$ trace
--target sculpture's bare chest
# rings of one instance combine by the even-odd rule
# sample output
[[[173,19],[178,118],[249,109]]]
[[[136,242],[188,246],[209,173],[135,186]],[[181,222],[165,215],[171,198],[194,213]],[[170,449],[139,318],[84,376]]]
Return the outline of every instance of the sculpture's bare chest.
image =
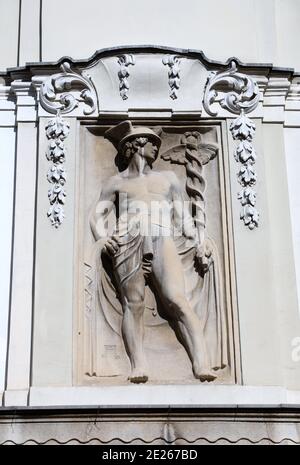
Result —
[[[171,196],[171,183],[167,177],[160,173],[152,173],[148,175],[144,175],[132,178],[123,178],[121,182],[118,187],[118,191],[119,195],[126,195],[127,199],[148,201],[155,200],[168,200]]]

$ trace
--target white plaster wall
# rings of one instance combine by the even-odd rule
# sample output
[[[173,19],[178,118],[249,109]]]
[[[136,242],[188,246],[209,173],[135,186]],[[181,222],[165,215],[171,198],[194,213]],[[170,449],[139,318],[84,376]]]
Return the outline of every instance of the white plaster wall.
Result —
[[[293,340],[300,335],[300,321],[298,309],[297,290],[295,271],[292,231],[289,207],[289,197],[284,141],[284,130],[280,124],[263,124],[263,137],[264,149],[262,155],[264,160],[266,177],[265,186],[268,198],[268,220],[270,231],[269,241],[272,263],[271,279],[272,283],[271,292],[273,296],[274,305],[271,311],[278,322],[279,336],[277,343],[280,347],[280,358],[276,363],[281,365],[283,380],[283,385],[291,389],[300,390],[300,360],[293,357]],[[268,327],[269,338],[271,338],[271,323]],[[262,285],[268,280],[266,276]]]
[[[276,23],[275,23],[277,34],[277,54],[273,62],[281,66],[293,67],[298,71],[300,71],[300,59],[299,48],[300,32],[299,28],[300,20],[300,0],[276,0]],[[264,3],[264,0],[260,3]]]
[[[42,119],[40,123],[40,132],[38,186],[37,216],[36,231],[35,307],[32,362],[32,385],[37,386],[72,386],[73,302],[74,265],[73,261],[75,228],[74,227],[74,219],[76,162],[75,151],[76,129],[76,119],[63,119],[70,124],[70,134],[64,142],[67,152],[65,167],[67,174],[67,181],[66,185],[67,199],[65,209],[66,216],[62,226],[57,230],[51,226],[49,219],[46,214],[49,208],[49,201],[47,195],[49,184],[45,175],[49,169],[49,162],[44,155],[48,141],[45,136],[45,129],[48,119]]]
[[[87,0],[83,3],[79,0],[0,0],[0,69],[17,65],[17,56],[21,65],[29,61],[38,61],[40,46],[43,61],[57,60],[64,55],[80,58],[89,57],[99,48],[121,45],[150,44],[203,50],[210,59],[224,60],[233,55],[238,57],[245,62],[272,62],[278,66],[293,67],[300,70],[300,56],[297,45],[299,42],[300,0],[211,0],[187,0],[183,2],[179,0],[130,0],[125,5],[123,0],[115,0],[109,3],[102,0]],[[40,44],[40,4],[42,7],[42,39]],[[19,28],[19,7],[21,3],[20,31]]]
[[[17,62],[18,40],[18,33],[19,11],[19,0],[0,0],[0,71],[4,70],[8,67],[16,66]]]
[[[15,137],[14,128],[10,127],[0,127],[0,169],[1,173],[0,194],[0,208],[3,221],[1,221],[0,260],[0,392],[3,391],[5,382],[5,368],[6,362],[7,340],[8,320],[9,298],[11,259],[12,216],[13,206],[14,167],[15,161]]]
[[[59,49],[65,53],[78,57],[91,55],[95,49],[124,44],[156,44],[187,48],[203,49],[205,53],[213,58],[226,59],[230,53],[246,57],[251,60],[255,60],[256,43],[251,36],[251,28],[255,19],[255,14],[252,0],[243,0],[243,13],[241,9],[241,1],[233,0],[208,2],[204,0],[188,0],[184,2],[177,0],[153,0],[149,2],[145,0],[132,0],[126,3],[126,8],[123,1],[106,2],[94,0],[86,0],[85,5],[85,18],[82,22],[82,16],[76,8],[72,8],[73,0],[53,0],[45,4],[43,26],[44,56],[51,60],[56,59]],[[53,36],[50,32],[57,17],[57,11],[61,11],[59,21],[68,20],[63,32],[63,45],[58,36]],[[242,36],[246,39],[243,42],[234,38]],[[242,13],[247,21],[241,21]]]
[[[32,62],[40,60],[40,44],[39,31],[40,27],[39,23],[40,17],[40,7],[41,3],[40,0],[22,0],[21,5],[20,30],[19,51],[19,64],[22,65],[26,62]]]
[[[16,149],[17,153],[16,163],[15,203],[13,256],[11,290],[12,294],[10,316],[9,346],[7,356],[8,360],[7,379],[7,389],[16,390],[21,396],[21,400],[15,401],[11,405],[26,405],[27,398],[26,391],[29,385],[30,373],[32,312],[32,290],[33,268],[34,238],[35,202],[36,180],[36,159],[37,155],[36,144],[36,124],[32,122],[18,122],[18,131]]]
[[[43,59],[48,60],[56,60],[62,55],[70,55],[78,58],[89,56],[97,49],[111,46],[133,44],[155,44],[185,48],[201,49],[210,59],[225,60],[233,54],[246,62],[272,62],[279,66],[288,66],[300,69],[300,58],[296,45],[299,40],[298,30],[300,11],[300,2],[296,0],[223,0],[187,0],[183,2],[179,0],[131,0],[125,4],[123,0],[108,2],[101,0],[85,0],[84,4],[70,0],[52,0],[43,3]],[[61,34],[53,34],[54,30],[61,28]]]
[[[300,128],[284,128],[285,144],[285,153],[287,172],[289,183],[289,197],[291,216],[293,239],[294,254],[295,258],[296,272],[297,284],[298,300],[300,296],[300,191],[299,184],[300,162]]]

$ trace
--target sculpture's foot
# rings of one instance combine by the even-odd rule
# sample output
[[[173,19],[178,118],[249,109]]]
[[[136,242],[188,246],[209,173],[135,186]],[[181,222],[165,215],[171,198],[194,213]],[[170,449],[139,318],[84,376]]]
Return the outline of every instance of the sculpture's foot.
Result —
[[[206,381],[210,382],[215,380],[217,377],[217,375],[213,373],[210,369],[206,368],[200,368],[196,369],[194,368],[193,370],[195,378],[199,379],[202,382]]]
[[[142,370],[134,369],[128,378],[132,383],[144,383],[148,381],[148,377]]]

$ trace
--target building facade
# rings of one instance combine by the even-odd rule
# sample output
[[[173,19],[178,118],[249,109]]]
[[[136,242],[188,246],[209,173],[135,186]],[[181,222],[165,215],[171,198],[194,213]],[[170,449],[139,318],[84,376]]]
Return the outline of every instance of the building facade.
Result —
[[[127,6],[87,0],[83,6],[75,1],[1,0],[0,109],[2,234],[1,239],[0,372],[0,443],[167,444],[239,443],[300,444],[299,416],[300,394],[300,311],[299,306],[300,272],[298,152],[300,143],[300,60],[297,48],[300,8],[296,0],[206,2],[190,0],[183,5],[174,0],[149,4],[133,1]],[[172,212],[153,220],[153,206],[158,201]],[[190,209],[187,217],[175,222],[178,202]],[[157,232],[141,232],[146,216]],[[128,215],[124,229],[120,219],[125,211]],[[113,210],[113,220],[106,217]]]

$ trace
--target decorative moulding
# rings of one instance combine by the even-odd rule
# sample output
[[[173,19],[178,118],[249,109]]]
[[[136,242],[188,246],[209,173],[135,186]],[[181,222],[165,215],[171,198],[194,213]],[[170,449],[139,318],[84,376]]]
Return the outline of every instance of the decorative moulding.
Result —
[[[0,100],[7,100],[11,92],[11,86],[8,86],[0,85]]]
[[[99,61],[109,57],[115,57],[118,59],[122,56],[131,56],[137,57],[141,54],[147,54],[152,55],[160,53],[166,56],[175,56],[177,59],[186,58],[202,63],[207,70],[213,70],[213,74],[210,78],[210,84],[212,84],[217,73],[219,79],[223,72],[228,73],[228,66],[239,68],[239,74],[232,68],[232,72],[243,77],[241,81],[243,86],[243,81],[245,76],[254,78],[257,82],[262,92],[269,87],[268,82],[272,86],[272,80],[285,82],[284,86],[290,87],[295,85],[300,87],[300,76],[290,68],[284,68],[274,67],[269,63],[243,63],[237,58],[231,58],[223,62],[208,59],[203,52],[199,50],[174,48],[170,47],[150,45],[132,45],[107,48],[96,51],[90,58],[77,60],[69,57],[64,57],[57,61],[44,63],[43,62],[29,63],[22,67],[9,68],[6,72],[0,72],[0,79],[8,84],[13,80],[21,79],[24,80],[38,79],[42,73],[50,78],[63,73],[59,73],[59,68],[66,66],[72,67],[78,69],[89,69],[96,65]],[[76,77],[80,76],[85,77],[81,73],[75,72]],[[245,114],[252,110],[247,108]],[[295,93],[295,87],[292,92]]]
[[[234,156],[236,160],[240,165],[238,173],[238,180],[242,187],[242,189],[238,194],[238,199],[240,200],[242,208],[240,215],[241,220],[243,220],[245,225],[251,230],[258,226],[259,218],[259,214],[255,206],[257,197],[256,192],[253,188],[257,180],[257,175],[254,166],[256,159],[256,153],[252,144],[252,140],[255,132],[255,124],[243,113],[231,123],[230,128],[231,133],[234,140],[238,141]]]
[[[84,102],[88,108],[83,109],[84,115],[91,115],[97,108],[97,93],[91,78],[87,73],[83,72],[81,74],[71,70],[70,64],[67,61],[61,64],[61,72],[51,76],[42,83],[40,90],[40,103],[45,110],[50,113],[57,113],[58,110],[62,114],[70,113],[78,106],[80,101]],[[78,96],[78,90],[80,92]]]
[[[258,70],[260,75],[264,76],[279,75],[285,76],[289,78],[300,76],[300,74],[295,72],[293,68],[275,67],[270,63],[244,63],[235,57],[230,58],[225,62],[218,61],[209,59],[201,50],[177,48],[157,45],[126,45],[124,46],[110,47],[97,50],[92,56],[86,59],[73,59],[70,57],[63,57],[56,61],[44,63],[45,62],[29,62],[25,66],[9,68],[6,72],[0,72],[0,76],[10,76],[16,79],[15,75],[19,73],[23,75],[25,71],[34,72],[47,66],[48,69],[57,69],[63,62],[67,61],[73,65],[81,68],[93,66],[101,59],[107,57],[119,56],[123,54],[166,54],[193,59],[199,61],[208,69],[225,70],[233,60],[241,70],[242,69],[249,74],[255,70]]]
[[[159,54],[168,57],[175,57],[179,61],[183,58],[187,58],[192,61],[201,63],[208,72],[212,70],[214,74],[210,76],[209,82],[211,89],[218,93],[218,99],[222,99],[222,85],[217,85],[215,89],[212,88],[216,77],[219,84],[222,73],[228,74],[228,67],[231,62],[231,73],[235,74],[237,81],[234,85],[244,87],[250,88],[247,82],[247,78],[258,84],[261,95],[266,97],[264,104],[268,105],[268,99],[272,106],[282,106],[282,102],[278,103],[278,98],[272,99],[280,93],[283,100],[288,99],[287,94],[292,94],[294,99],[300,102],[300,94],[296,88],[300,88],[299,75],[293,69],[273,67],[270,63],[263,64],[255,63],[243,63],[236,58],[232,58],[224,62],[220,62],[208,59],[202,51],[149,45],[135,45],[103,49],[96,51],[89,59],[75,60],[69,57],[65,57],[56,62],[38,63],[29,63],[22,67],[9,69],[5,72],[0,72],[0,78],[5,85],[10,85],[13,80],[32,81],[38,91],[42,80],[46,80],[43,86],[43,95],[41,102],[44,109],[48,112],[55,114],[57,109],[60,109],[62,114],[72,112],[72,107],[85,102],[86,96],[79,93],[85,89],[94,95],[96,79],[93,75],[94,84],[90,78],[80,71],[70,72],[70,68],[77,70],[87,69],[92,70],[100,61],[113,57],[118,60],[123,61],[122,57],[135,57],[134,61],[139,60],[139,54],[149,54],[150,59]],[[59,76],[63,78],[67,74],[73,75],[74,79],[83,79],[80,83],[68,85],[69,89],[58,90],[51,80]],[[118,76],[120,89],[124,100],[130,95],[123,79]],[[241,103],[245,103],[245,113],[252,111],[247,98],[247,92],[241,92],[242,98],[238,106],[242,107]],[[179,93],[175,82],[169,96],[175,101]],[[127,74],[130,61],[125,59],[120,66]],[[92,114],[92,104],[85,108],[85,113],[77,110],[76,114]],[[71,93],[71,103],[61,95],[65,93]],[[174,72],[176,67],[168,65],[170,74],[176,75]],[[260,107],[261,117],[264,117],[263,111],[268,113],[268,109]],[[215,104],[208,114],[213,117]],[[232,108],[232,112],[238,115],[237,108]],[[180,88],[185,86],[181,76]],[[279,87],[283,85],[284,89],[274,89],[274,85]],[[230,108],[230,95],[226,100]],[[97,94],[93,100],[97,104]],[[92,116],[98,116],[96,110]],[[231,93],[226,83],[228,94]],[[255,107],[255,97],[252,103]],[[293,107],[288,109],[299,110]],[[134,73],[139,73],[137,68]],[[49,92],[45,89],[49,86]],[[208,97],[214,97],[214,93]],[[129,111],[125,116],[129,117]],[[233,102],[233,107],[237,106]]]
[[[180,85],[180,62],[179,57],[178,57],[174,55],[166,55],[162,60],[163,64],[168,66],[169,68],[168,74],[169,80],[169,84],[170,90],[169,94],[170,96],[173,100],[178,98],[178,92]]]
[[[249,113],[257,107],[259,100],[259,89],[257,84],[251,77],[237,71],[237,67],[236,62],[232,61],[229,69],[219,73],[213,72],[209,76],[205,91],[203,103],[207,113],[212,116],[215,116],[219,113],[211,108],[213,103],[218,102],[224,108],[230,112],[236,114],[240,114],[242,110],[246,113]]]
[[[169,108],[158,106],[154,117],[163,117],[179,116],[199,118],[201,114],[201,102],[194,112],[188,110],[189,106],[185,107],[184,94],[186,82],[182,80],[181,74],[187,61],[202,63],[204,71],[204,81],[209,73],[205,89],[199,84],[199,101],[204,90],[203,106],[208,116],[213,118],[218,115],[218,106],[239,117],[231,124],[230,132],[237,143],[234,155],[239,164],[238,179],[242,186],[238,196],[242,206],[241,217],[247,227],[252,229],[258,225],[259,214],[256,209],[256,193],[254,189],[257,177],[255,169],[255,152],[253,147],[254,123],[247,116],[258,107],[259,100],[263,101],[259,110],[264,121],[288,121],[289,124],[297,126],[300,120],[298,116],[300,109],[300,76],[291,69],[275,68],[270,64],[244,64],[235,58],[223,63],[210,60],[200,51],[147,45],[149,46],[128,46],[99,50],[91,58],[84,60],[74,60],[70,58],[63,58],[55,63],[29,63],[25,67],[9,69],[6,73],[0,73],[0,78],[5,85],[5,90],[2,94],[2,99],[8,101],[10,92],[15,95],[12,100],[18,100],[21,106],[29,105],[29,98],[35,103],[39,99],[43,109],[49,113],[56,114],[58,110],[62,115],[73,112],[72,116],[84,115],[98,118],[98,94],[101,95],[101,83],[98,82],[93,69],[99,62],[111,57],[117,61],[119,68],[113,77],[122,100],[127,101],[129,96],[135,98],[140,96],[131,82],[129,70],[134,66],[135,82],[141,70],[135,65],[141,55],[149,55],[149,60],[158,59],[160,64],[156,69],[162,72],[162,86],[165,92],[165,71],[167,66],[170,102]],[[104,108],[102,115],[118,118],[142,116],[141,108],[145,111],[145,117],[149,116],[146,107],[136,108],[133,103],[132,108],[118,107],[118,101],[115,106],[109,107],[109,102]],[[19,121],[31,121],[36,117],[36,113],[22,107],[19,112]],[[280,108],[281,113],[273,111],[275,106]],[[33,96],[32,89],[38,90],[37,95]],[[79,105],[81,111],[74,112]],[[92,77],[85,72],[87,68]],[[117,92],[117,99],[121,103]]]
[[[209,76],[204,95],[203,104],[207,113],[212,116],[217,116],[218,112],[212,109],[212,105],[217,102],[224,108],[230,112],[239,115],[230,125],[230,129],[233,139],[239,142],[235,150],[234,156],[236,160],[240,165],[238,173],[238,181],[242,185],[242,189],[237,196],[241,203],[242,208],[240,216],[246,226],[251,230],[258,226],[259,218],[259,214],[255,206],[257,196],[255,191],[252,187],[256,184],[257,176],[254,166],[256,159],[256,154],[252,143],[255,130],[255,123],[245,115],[253,110],[258,106],[260,95],[258,85],[251,77],[239,72],[238,73],[236,62],[232,61],[229,69],[218,73],[214,72]]]
[[[3,85],[0,84],[0,112],[4,110],[10,110],[11,114],[6,113],[5,116],[6,124],[11,124],[11,122],[14,124],[15,116],[14,112],[15,108],[15,99],[11,98],[13,97],[12,92],[11,86],[7,86]],[[10,119],[13,121],[8,121]]]
[[[129,80],[128,79],[130,75],[129,71],[128,69],[129,65],[135,65],[135,59],[133,55],[131,54],[125,54],[118,57],[118,64],[120,65],[120,69],[118,73],[119,81],[119,87],[120,95],[123,100],[127,100],[128,98],[129,84]]]
[[[47,215],[50,220],[52,225],[57,228],[61,225],[65,217],[63,205],[65,204],[66,193],[65,189],[66,177],[66,173],[64,165],[66,154],[66,150],[64,142],[69,133],[69,124],[61,118],[60,114],[58,113],[55,118],[49,121],[46,126],[46,135],[49,141],[46,153],[47,160],[52,163],[47,174],[47,179],[51,186],[48,191],[48,197],[50,205]]]
[[[292,82],[289,87],[288,91],[287,100],[291,101],[295,101],[300,102],[300,75],[292,80]]]

